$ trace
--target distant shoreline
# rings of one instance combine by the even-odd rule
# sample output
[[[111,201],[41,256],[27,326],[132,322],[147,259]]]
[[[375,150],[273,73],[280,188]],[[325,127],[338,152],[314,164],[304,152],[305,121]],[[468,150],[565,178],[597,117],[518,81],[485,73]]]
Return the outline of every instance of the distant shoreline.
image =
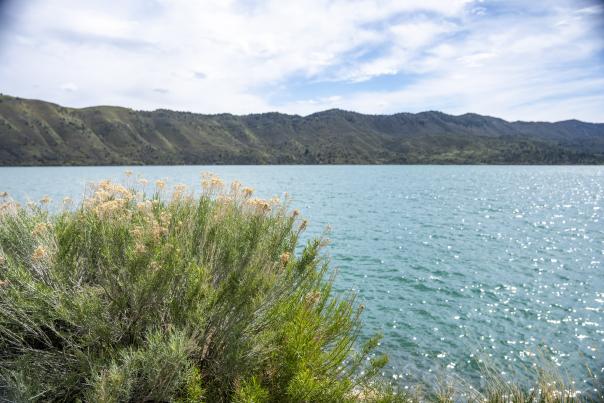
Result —
[[[435,166],[464,167],[599,167],[604,166],[604,162],[599,163],[589,164],[511,164],[504,163],[498,164],[424,164],[420,163],[414,164],[170,164],[159,164],[155,165],[147,164],[116,164],[94,165],[0,165],[0,168],[69,168],[86,167],[90,168],[113,167],[210,167],[214,166],[219,167],[272,167],[294,167],[298,166],[315,167],[328,167],[332,166],[337,167],[382,167],[386,166],[393,167],[416,166],[437,167]]]

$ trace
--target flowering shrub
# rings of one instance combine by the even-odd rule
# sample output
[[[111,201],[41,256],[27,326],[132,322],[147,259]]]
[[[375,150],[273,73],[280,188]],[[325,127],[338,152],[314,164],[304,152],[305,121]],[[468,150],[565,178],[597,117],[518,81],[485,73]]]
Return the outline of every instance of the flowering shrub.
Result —
[[[374,338],[356,351],[360,309],[354,303],[354,296],[333,296],[330,271],[320,252],[322,240],[314,240],[297,250],[298,239],[306,224],[279,199],[263,200],[252,197],[254,191],[235,182],[229,188],[216,176],[204,174],[200,197],[178,184],[169,195],[165,181],[156,181],[153,191],[148,191],[149,182],[128,177],[125,185],[104,181],[92,187],[81,205],[73,209],[68,198],[61,213],[48,213],[49,198],[22,208],[5,196],[0,207],[0,400],[89,401],[247,401],[393,401],[404,397],[386,389],[377,377],[386,360],[371,354],[377,343]]]

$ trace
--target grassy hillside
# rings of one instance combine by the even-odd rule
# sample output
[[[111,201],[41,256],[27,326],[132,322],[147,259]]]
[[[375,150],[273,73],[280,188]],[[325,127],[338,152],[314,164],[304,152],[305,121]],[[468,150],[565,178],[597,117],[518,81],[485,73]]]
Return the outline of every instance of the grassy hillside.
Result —
[[[409,164],[428,163],[451,164],[521,164],[604,163],[604,124],[593,124],[576,121],[549,123],[507,122],[500,119],[472,114],[452,116],[437,112],[403,113],[392,115],[366,115],[339,110],[329,110],[304,117],[277,113],[269,113],[238,116],[228,114],[208,115],[162,110],[147,112],[117,107],[103,106],[79,109],[67,108],[47,102],[0,96],[0,165],[97,165],[120,164]]]

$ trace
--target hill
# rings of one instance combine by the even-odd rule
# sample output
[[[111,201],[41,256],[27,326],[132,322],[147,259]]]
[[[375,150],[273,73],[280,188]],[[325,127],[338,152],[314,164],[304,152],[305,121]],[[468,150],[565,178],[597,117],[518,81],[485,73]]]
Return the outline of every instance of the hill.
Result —
[[[243,115],[222,114],[210,115],[166,110],[140,111],[120,107],[102,106],[77,109],[46,102],[0,95],[0,166],[23,165],[220,164],[527,164],[591,164],[604,162],[604,124],[587,123],[574,120],[553,123],[541,122],[509,122],[497,118],[472,114],[453,116],[438,112],[404,113],[389,115],[368,115],[334,109],[305,116],[270,113]]]

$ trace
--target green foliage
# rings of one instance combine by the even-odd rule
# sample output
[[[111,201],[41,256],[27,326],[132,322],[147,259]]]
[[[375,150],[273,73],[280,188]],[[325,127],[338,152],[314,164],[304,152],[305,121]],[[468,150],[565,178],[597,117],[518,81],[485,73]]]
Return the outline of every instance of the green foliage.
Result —
[[[188,373],[188,376],[186,380],[184,393],[184,397],[180,399],[176,399],[178,403],[192,403],[199,402],[203,401],[204,395],[205,393],[202,384],[202,378],[200,370],[196,367],[191,367],[191,369]]]
[[[237,388],[234,395],[233,400],[234,403],[265,403],[270,401],[269,392],[262,386],[261,386],[255,376],[250,379],[242,382]]]
[[[202,391],[195,389],[196,385],[191,384],[192,380],[199,380],[199,371],[194,365],[190,358],[194,345],[183,332],[165,334],[157,331],[148,334],[144,344],[136,350],[126,348],[118,352],[118,359],[111,363],[107,369],[105,365],[91,377],[90,388],[86,394],[86,401],[105,402],[114,402],[140,400],[147,401],[165,401],[170,400],[184,388],[186,392],[185,397],[202,395]]]
[[[0,393],[15,401],[176,401],[180,402],[219,401],[352,401],[359,390],[376,390],[378,371],[385,361],[367,359],[378,343],[374,339],[358,352],[354,351],[360,324],[360,309],[354,304],[354,296],[334,296],[331,289],[332,275],[321,253],[322,240],[311,241],[296,254],[298,237],[306,225],[280,201],[253,199],[250,190],[235,183],[226,191],[220,178],[205,176],[201,196],[195,197],[177,185],[173,194],[164,194],[164,184],[158,181],[154,192],[145,194],[146,184],[128,178],[128,188],[106,181],[93,188],[80,207],[49,215],[44,204],[22,208],[9,201],[1,205],[0,222]]]

